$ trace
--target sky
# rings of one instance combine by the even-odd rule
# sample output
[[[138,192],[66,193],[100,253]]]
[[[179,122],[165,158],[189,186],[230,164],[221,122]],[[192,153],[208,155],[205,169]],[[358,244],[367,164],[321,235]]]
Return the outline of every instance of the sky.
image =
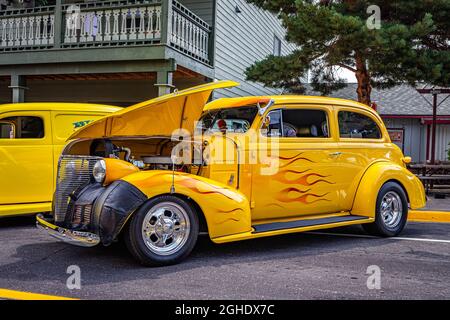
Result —
[[[352,83],[357,83],[356,78],[354,73],[346,69],[340,67],[339,74],[342,78],[347,80],[347,82]]]

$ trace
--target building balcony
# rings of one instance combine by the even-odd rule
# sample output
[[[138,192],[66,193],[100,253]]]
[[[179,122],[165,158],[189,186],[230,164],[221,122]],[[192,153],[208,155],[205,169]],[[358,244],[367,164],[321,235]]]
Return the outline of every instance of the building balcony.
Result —
[[[112,0],[110,1],[93,1],[72,3],[57,1],[57,5],[22,9],[5,10],[0,12],[0,66],[54,63],[127,61],[138,60],[176,60],[184,60],[184,66],[207,76],[213,62],[213,32],[211,26],[177,0]]]

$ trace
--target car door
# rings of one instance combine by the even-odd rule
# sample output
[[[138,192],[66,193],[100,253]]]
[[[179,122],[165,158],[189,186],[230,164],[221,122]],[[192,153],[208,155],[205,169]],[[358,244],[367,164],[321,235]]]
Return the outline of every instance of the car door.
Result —
[[[52,140],[50,120],[50,112],[44,111],[40,111],[24,112],[9,112],[0,114],[0,121],[14,122],[15,128],[14,136],[0,135],[0,205],[7,204],[20,204],[50,202],[52,197],[53,187],[53,157]]]
[[[335,116],[338,124],[339,146],[340,155],[336,157],[336,166],[339,167],[339,174],[335,176],[339,185],[341,197],[340,200],[340,210],[347,211],[351,210],[356,191],[360,181],[365,171],[372,163],[378,159],[386,158],[386,151],[385,140],[381,129],[375,117],[370,112],[353,108],[343,107],[335,107]]]
[[[262,123],[259,147],[261,158],[258,164],[254,165],[252,183],[252,220],[261,220],[296,217],[319,214],[337,213],[340,195],[335,180],[336,170],[334,162],[338,146],[334,135],[334,124],[330,121],[332,117],[331,108],[327,106],[297,105],[289,105],[268,112]],[[266,162],[262,154],[266,154]]]

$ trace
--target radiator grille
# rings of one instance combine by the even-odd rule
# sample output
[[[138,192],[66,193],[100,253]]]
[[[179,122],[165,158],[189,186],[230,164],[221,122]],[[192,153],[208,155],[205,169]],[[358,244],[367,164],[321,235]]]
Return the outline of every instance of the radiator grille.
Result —
[[[80,225],[81,224],[85,225],[89,225],[91,221],[91,219],[92,205],[76,205],[74,210],[73,211],[72,223],[76,225]]]
[[[69,208],[71,198],[70,195],[75,193],[88,184],[89,184],[91,180],[93,167],[96,162],[103,158],[88,156],[73,156],[65,155],[60,158],[59,163],[56,190],[54,196],[54,216],[55,222],[62,222],[64,221]]]

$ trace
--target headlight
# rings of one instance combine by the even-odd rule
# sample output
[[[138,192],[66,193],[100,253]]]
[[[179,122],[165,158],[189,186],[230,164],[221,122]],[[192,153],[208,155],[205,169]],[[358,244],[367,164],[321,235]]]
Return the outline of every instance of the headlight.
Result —
[[[103,183],[105,179],[106,175],[106,164],[104,160],[100,160],[96,162],[93,168],[93,176],[95,180],[99,183]]]

